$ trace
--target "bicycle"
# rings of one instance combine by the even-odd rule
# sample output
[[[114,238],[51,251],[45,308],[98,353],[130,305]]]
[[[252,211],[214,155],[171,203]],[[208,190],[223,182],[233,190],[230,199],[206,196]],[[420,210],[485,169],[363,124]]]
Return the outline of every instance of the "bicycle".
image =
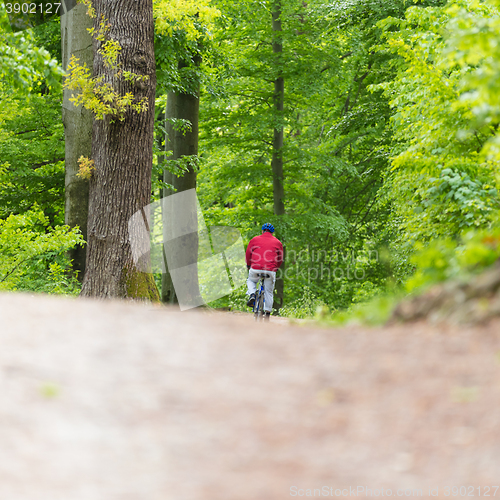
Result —
[[[265,313],[264,308],[265,302],[264,283],[264,279],[270,277],[270,275],[263,273],[259,273],[259,281],[257,284],[257,288],[254,306],[253,307],[254,316],[256,321],[263,320]]]

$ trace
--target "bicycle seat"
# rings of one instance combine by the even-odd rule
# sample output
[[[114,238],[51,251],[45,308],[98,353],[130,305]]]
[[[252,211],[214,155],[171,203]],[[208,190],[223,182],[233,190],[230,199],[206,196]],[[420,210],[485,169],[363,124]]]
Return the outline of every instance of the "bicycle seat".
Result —
[[[258,277],[268,278],[272,277],[269,274],[265,273],[258,273]]]

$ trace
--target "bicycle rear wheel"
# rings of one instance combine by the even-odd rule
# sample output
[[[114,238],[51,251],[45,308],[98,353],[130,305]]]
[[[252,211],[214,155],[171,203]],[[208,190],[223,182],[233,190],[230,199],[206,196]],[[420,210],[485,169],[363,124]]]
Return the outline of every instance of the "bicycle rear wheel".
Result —
[[[264,294],[263,290],[260,290],[256,298],[256,301],[254,311],[255,320],[258,321],[263,319],[264,313]]]

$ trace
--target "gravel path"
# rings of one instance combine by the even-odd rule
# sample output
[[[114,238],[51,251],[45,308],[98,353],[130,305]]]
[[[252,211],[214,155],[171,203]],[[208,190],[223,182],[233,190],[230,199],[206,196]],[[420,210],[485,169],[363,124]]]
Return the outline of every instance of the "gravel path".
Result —
[[[276,500],[299,496],[379,496],[383,498],[428,495],[431,487],[439,498],[449,498],[445,486],[465,486],[457,496],[492,497],[500,477],[500,324],[474,329],[445,328],[420,324],[379,329],[355,328],[332,330],[296,326],[276,322],[257,326],[249,316],[202,312],[180,313],[163,308],[130,303],[9,294],[0,294],[0,367],[2,396],[0,400],[0,500]]]

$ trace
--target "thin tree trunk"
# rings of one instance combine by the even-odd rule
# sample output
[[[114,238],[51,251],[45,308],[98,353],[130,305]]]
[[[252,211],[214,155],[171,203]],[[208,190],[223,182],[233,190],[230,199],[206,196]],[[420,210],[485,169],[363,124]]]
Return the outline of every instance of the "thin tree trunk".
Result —
[[[87,228],[89,185],[88,180],[77,177],[79,167],[78,160],[79,156],[90,157],[92,145],[92,113],[82,106],[76,107],[69,100],[73,91],[64,88],[63,94],[62,117],[65,133],[65,223],[71,227],[79,226],[86,241],[87,237]],[[92,20],[86,13],[87,9],[85,5],[79,4],[75,6],[66,4],[67,11],[61,18],[62,62],[65,70],[72,55],[79,58],[81,64],[85,63],[88,67],[92,68],[93,59],[92,38],[87,29],[92,27]],[[86,247],[78,246],[69,252],[70,257],[73,261],[73,269],[79,272],[78,276],[81,282],[85,273]]]
[[[166,133],[165,142],[165,151],[169,151],[173,152],[166,159],[174,159],[173,153],[174,149],[174,132],[171,120],[175,118],[175,101],[176,93],[170,92],[167,97],[167,105],[165,111],[165,129]],[[177,299],[171,274],[168,269],[167,257],[164,252],[163,258],[165,271],[162,275],[162,295],[161,299],[163,303],[172,304],[177,304]],[[168,214],[162,212],[163,221],[164,241],[170,240],[170,236],[168,233],[169,225],[167,220]],[[164,182],[170,185],[174,186],[174,175],[165,168],[163,175]],[[163,197],[171,196],[174,192],[172,189],[164,189],[163,193]],[[162,208],[165,208],[165,203]]]
[[[183,238],[178,238],[171,244],[165,244],[167,255],[165,257],[168,267],[162,278],[162,301],[173,304],[178,302],[178,297],[175,291],[171,272],[183,265],[182,292],[181,303],[201,303],[199,287],[197,262],[198,254],[197,210],[195,198],[184,199],[182,205],[165,203],[163,207],[168,206],[171,213],[163,213],[164,241],[170,241],[172,231],[176,233],[179,229],[174,227],[178,220],[182,220],[194,230],[186,235],[182,227]],[[166,124],[168,148],[173,151],[171,159],[176,160],[186,156],[198,156],[199,89],[193,94],[187,93],[169,93],[167,100],[167,121],[172,118],[180,120],[187,120],[190,124],[190,130],[175,129],[170,122]],[[176,194],[196,188],[196,180],[197,174],[196,167],[191,164],[188,170],[182,176],[176,176],[165,169],[164,180],[173,186]],[[180,62],[178,66],[182,67],[184,63]],[[173,193],[165,193],[166,196]]]
[[[102,120],[93,120],[92,158],[95,163],[95,172],[90,181],[87,264],[81,295],[85,296],[160,299],[152,274],[138,272],[139,268],[132,255],[130,238],[139,237],[137,233],[129,236],[128,223],[133,214],[150,204],[155,95],[156,83],[152,0],[116,0],[112,2],[105,0],[93,0],[93,6],[96,11],[94,26],[97,32],[102,18],[110,25],[107,36],[119,42],[122,48],[119,58],[123,70],[149,76],[148,80],[139,82],[133,85],[122,79],[114,78],[98,52],[102,42],[94,39],[94,75],[104,77],[121,95],[131,91],[138,100],[146,97],[149,110],[138,113],[130,110],[126,112],[124,121],[112,121],[108,115]]]
[[[283,118],[284,102],[284,79],[281,73],[282,62],[281,57],[283,46],[281,36],[282,32],[281,15],[281,1],[277,0],[274,5],[274,9],[272,13],[273,41],[273,51],[275,55],[275,62],[278,75],[274,83],[274,101],[275,117],[281,123],[273,129],[274,133],[272,159],[274,210],[275,215],[281,215],[285,214],[284,207],[283,159],[282,153],[284,132],[281,122]]]
[[[173,216],[177,219],[189,213],[188,224],[195,230],[177,240],[176,256],[175,260],[190,265],[185,267],[183,273],[183,285],[184,293],[181,302],[196,304],[204,303],[200,297],[197,260],[199,243],[198,236],[198,217],[196,199],[193,197],[186,201],[181,209],[184,213]],[[176,159],[185,156],[198,156],[198,148],[199,95],[197,90],[196,95],[185,93],[176,93],[175,108],[176,117],[190,122],[191,126],[189,131],[174,130],[174,155]],[[181,176],[173,176],[173,185],[178,193],[196,188],[197,166],[190,164],[189,169]]]
[[[185,93],[177,93],[175,101],[175,110],[176,118],[187,120],[191,123],[191,129],[188,131],[175,130],[174,135],[175,139],[174,148],[174,154],[175,160],[184,156],[198,156],[198,131],[199,109],[199,96]],[[190,189],[196,188],[196,182],[197,172],[191,164],[188,171],[174,180],[175,184],[176,192],[181,192]]]
[[[278,216],[284,215],[285,211],[284,204],[283,155],[283,143],[284,133],[282,124],[284,105],[284,79],[282,75],[282,62],[281,55],[283,51],[282,37],[282,27],[281,18],[282,12],[280,0],[276,0],[273,7],[272,18],[273,42],[273,52],[275,55],[275,60],[277,75],[274,84],[274,100],[275,118],[278,122],[273,131],[274,135],[273,141],[272,160],[273,186],[274,214]],[[284,294],[284,282],[283,275],[276,280],[276,291],[278,300],[275,304],[275,308],[279,310],[283,304]],[[283,262],[280,273],[284,274],[286,262]]]

